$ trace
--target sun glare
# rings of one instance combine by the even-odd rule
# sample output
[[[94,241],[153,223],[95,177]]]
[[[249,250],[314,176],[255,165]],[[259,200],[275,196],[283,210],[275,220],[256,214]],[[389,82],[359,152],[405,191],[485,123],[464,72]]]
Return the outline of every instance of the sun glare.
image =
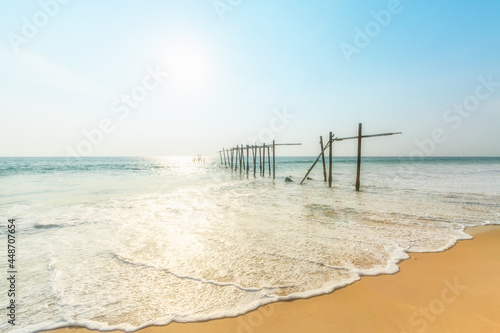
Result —
[[[172,49],[168,52],[167,57],[166,64],[170,74],[172,82],[183,88],[194,88],[202,84],[208,72],[208,65],[202,51],[192,47],[181,46]]]

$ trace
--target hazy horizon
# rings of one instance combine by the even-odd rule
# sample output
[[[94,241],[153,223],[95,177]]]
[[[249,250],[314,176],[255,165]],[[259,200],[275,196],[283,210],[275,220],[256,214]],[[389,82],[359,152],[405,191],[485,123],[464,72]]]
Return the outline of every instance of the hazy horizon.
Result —
[[[102,155],[90,156],[79,156],[75,157],[67,156],[13,156],[0,156],[0,160],[2,158],[58,158],[76,159],[83,158],[190,158],[188,159],[199,156],[195,154],[193,155],[158,155],[142,156],[110,155],[106,156]],[[394,158],[411,159],[416,162],[420,159],[447,158],[482,158],[495,159],[500,158],[500,156],[472,156],[474,155],[462,156],[445,155],[435,156],[426,156],[422,157],[416,156],[407,156],[385,155],[362,155],[362,158]],[[319,154],[319,151],[317,155],[276,155],[276,157],[287,158],[301,157],[302,158],[317,158]],[[356,155],[333,155],[333,161],[337,158],[356,158]],[[215,155],[200,155],[204,158],[211,158],[217,161],[219,160],[219,154]],[[326,154],[324,159],[328,160],[328,155]],[[267,161],[267,154],[266,159]]]

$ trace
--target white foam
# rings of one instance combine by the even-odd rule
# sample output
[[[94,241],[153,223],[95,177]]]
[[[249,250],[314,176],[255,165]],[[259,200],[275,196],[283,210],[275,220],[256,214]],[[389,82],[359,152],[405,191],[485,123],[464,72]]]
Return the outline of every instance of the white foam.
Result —
[[[199,175],[174,167],[175,172],[152,177],[149,173],[129,175],[84,173],[91,183],[71,178],[73,197],[36,204],[29,194],[23,206],[0,207],[4,211],[22,212],[24,252],[20,257],[19,268],[30,282],[23,288],[23,324],[11,332],[29,332],[73,325],[102,330],[119,329],[129,331],[151,325],[164,325],[174,321],[185,322],[235,316],[276,301],[305,298],[328,293],[357,281],[364,275],[394,274],[399,271],[398,263],[408,258],[408,253],[444,251],[461,239],[473,238],[464,231],[465,226],[491,224],[499,218],[498,197],[479,193],[452,192],[449,196],[397,186],[387,187],[382,176],[377,178],[376,170],[368,170],[373,180],[362,193],[353,192],[347,166],[340,165],[336,170],[347,178],[336,179],[335,189],[328,189],[321,181],[309,182],[307,186],[289,186],[283,181],[271,182],[267,179],[247,180],[224,170],[205,168]],[[303,171],[291,168],[289,173],[298,179]],[[104,194],[95,195],[100,187],[107,188]],[[418,189],[418,181],[413,179],[411,186]]]

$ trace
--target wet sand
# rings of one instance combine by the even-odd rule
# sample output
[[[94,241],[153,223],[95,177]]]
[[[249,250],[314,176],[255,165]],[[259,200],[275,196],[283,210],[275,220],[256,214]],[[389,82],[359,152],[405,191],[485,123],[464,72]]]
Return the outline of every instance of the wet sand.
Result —
[[[162,327],[148,327],[138,331],[144,333],[188,333],[193,332],[214,333],[227,332],[248,333],[271,332],[445,332],[500,332],[500,249],[500,226],[473,227],[466,232],[474,236],[473,240],[460,241],[448,251],[436,253],[412,253],[411,258],[400,263],[400,272],[392,275],[368,276],[362,277],[360,281],[327,295],[304,299],[271,304],[235,318],[227,318],[195,323],[175,323]],[[65,328],[51,332],[66,333],[89,333],[89,330],[78,328]]]

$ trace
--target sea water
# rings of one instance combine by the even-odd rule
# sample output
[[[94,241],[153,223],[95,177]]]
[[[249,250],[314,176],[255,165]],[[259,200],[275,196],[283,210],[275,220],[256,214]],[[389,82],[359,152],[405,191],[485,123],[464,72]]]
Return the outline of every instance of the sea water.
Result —
[[[411,252],[442,251],[452,246],[457,240],[472,238],[464,232],[464,227],[500,223],[500,158],[425,158],[421,159],[369,157],[363,159],[360,192],[354,190],[356,163],[354,158],[335,158],[333,166],[333,188],[324,183],[321,160],[303,185],[298,185],[314,160],[310,157],[277,157],[276,180],[269,177],[268,164],[265,177],[261,177],[258,164],[255,177],[252,163],[248,172],[221,167],[219,158],[194,163],[191,158],[158,157],[149,158],[0,158],[0,241],[5,252],[0,261],[1,290],[8,290],[7,220],[16,219],[16,327],[7,323],[5,305],[0,324],[0,331],[26,332],[72,325],[104,330],[115,329],[131,330],[150,325],[163,325],[175,321],[197,321],[240,314],[267,303],[327,293],[358,280],[361,276],[398,272],[397,264]],[[7,293],[1,293],[2,305],[9,303]],[[295,182],[284,182],[289,175]]]

